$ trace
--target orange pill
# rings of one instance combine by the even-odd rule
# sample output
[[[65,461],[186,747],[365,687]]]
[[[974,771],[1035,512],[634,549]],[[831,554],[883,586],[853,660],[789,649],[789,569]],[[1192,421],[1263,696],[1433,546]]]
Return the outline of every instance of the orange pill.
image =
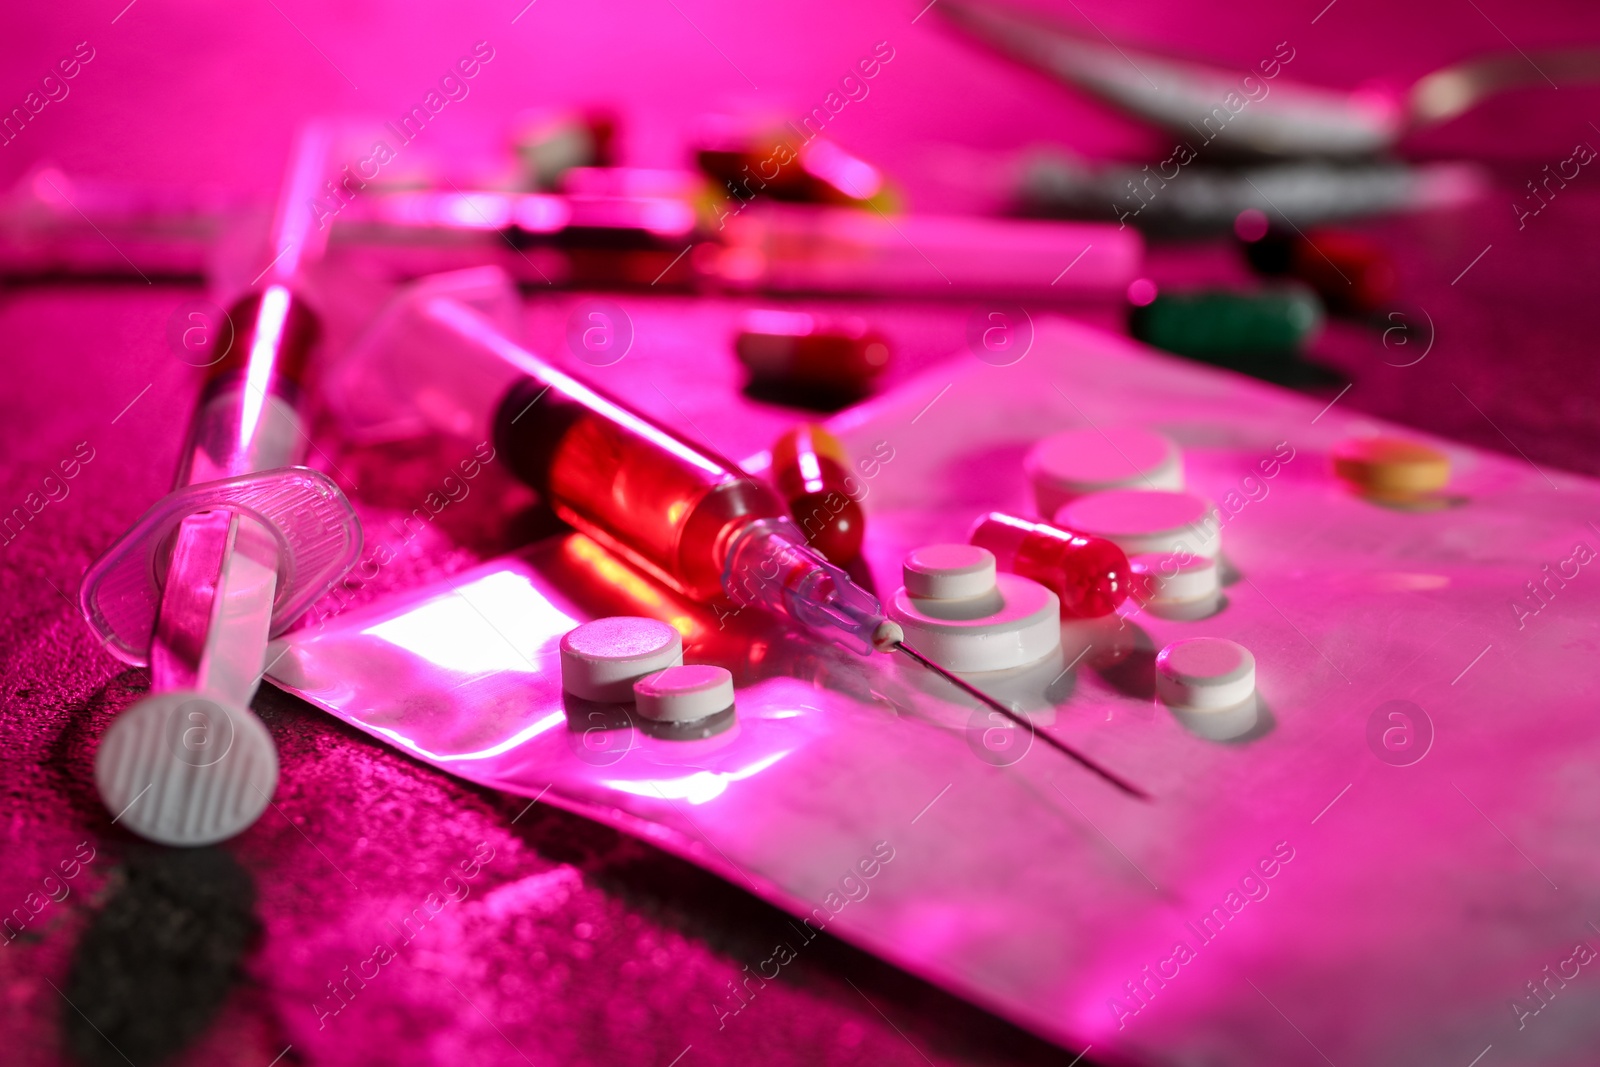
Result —
[[[1332,448],[1331,457],[1335,474],[1357,492],[1374,498],[1404,500],[1439,492],[1449,481],[1449,459],[1442,451],[1414,441],[1393,437],[1348,438]]]

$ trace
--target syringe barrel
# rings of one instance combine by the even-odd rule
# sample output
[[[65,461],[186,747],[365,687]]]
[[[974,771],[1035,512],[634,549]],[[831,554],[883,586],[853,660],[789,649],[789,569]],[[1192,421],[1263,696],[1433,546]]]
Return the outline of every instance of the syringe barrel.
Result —
[[[216,341],[220,351],[200,394],[174,484],[178,487],[302,463],[309,445],[299,407],[304,370],[320,331],[317,318],[289,288],[274,284],[246,295],[233,305]]]
[[[452,300],[432,300],[420,311],[426,333],[442,344],[435,358],[455,362],[494,357],[508,374],[509,386],[495,405],[491,425],[496,449],[516,475],[536,489],[561,519],[685,595],[705,603],[723,594],[723,573],[730,541],[750,520],[785,516],[784,504],[770,488],[746,475],[733,463],[553,367],[501,336],[487,320]],[[488,382],[490,376],[462,367],[472,382]]]
[[[726,459],[548,364],[511,340],[494,321],[456,297],[473,293],[485,298],[484,278],[464,275],[425,282],[384,315],[355,353],[344,381],[375,403],[346,417],[375,426],[406,424],[398,409],[410,404],[410,416],[438,430],[465,436],[492,435],[498,456],[566,522],[675,590],[705,604],[726,595],[741,606],[756,606],[862,654],[891,647],[902,636],[872,595],[808,547],[777,494]]]

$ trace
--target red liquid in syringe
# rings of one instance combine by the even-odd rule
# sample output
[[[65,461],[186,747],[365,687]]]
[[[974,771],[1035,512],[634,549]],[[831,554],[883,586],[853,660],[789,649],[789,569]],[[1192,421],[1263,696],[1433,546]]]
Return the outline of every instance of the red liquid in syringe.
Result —
[[[899,639],[899,628],[887,622],[877,600],[808,546],[776,493],[729,461],[553,367],[505,336],[492,320],[452,298],[452,279],[445,277],[436,296],[422,289],[386,319],[379,338],[366,348],[366,368],[350,380],[362,397],[386,392],[440,428],[470,435],[489,434],[515,474],[536,489],[559,518],[676,591],[705,604],[725,595],[741,606],[758,606],[862,654],[887,648]]]
[[[725,560],[731,537],[754,519],[784,517],[787,509],[773,491],[718,456],[645,419],[576,380],[548,367],[515,384],[500,406],[496,421],[496,442],[517,475],[539,490],[560,518],[688,596],[704,602],[721,593]]]

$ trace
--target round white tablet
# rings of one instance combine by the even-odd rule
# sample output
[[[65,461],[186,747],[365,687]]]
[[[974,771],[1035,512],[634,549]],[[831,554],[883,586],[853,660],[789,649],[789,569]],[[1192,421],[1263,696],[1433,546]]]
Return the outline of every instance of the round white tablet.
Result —
[[[1247,700],[1255,693],[1256,666],[1253,654],[1242,645],[1227,639],[1207,637],[1179,640],[1168,645],[1156,657],[1156,690],[1164,702],[1175,707],[1201,711],[1228,709]]]
[[[1260,709],[1256,696],[1252,696],[1232,706],[1218,709],[1194,709],[1173,706],[1169,709],[1177,721],[1185,728],[1197,736],[1213,741],[1227,741],[1248,733],[1259,723]]]
[[[276,787],[279,770],[275,746],[266,728],[253,713],[194,691],[182,690],[152,694],[118,716],[102,738],[95,760],[96,783],[102,800],[115,822],[152,841],[171,846],[202,846],[228,839],[251,826],[267,806]]]
[[[1184,486],[1179,446],[1161,434],[1135,426],[1108,426],[1062,432],[1040,440],[1026,456],[1023,467],[1032,485],[1041,515],[1051,515],[1068,501],[1088,493],[1118,488],[1177,490]]]
[[[991,591],[996,585],[996,559],[991,551],[974,545],[950,543],[925,546],[908,553],[903,563],[903,577],[906,591],[913,597],[932,599],[962,599],[981,596]]]
[[[637,710],[642,717],[661,722],[682,723],[703,719],[733,707],[735,696],[731,673],[725,668],[707,665],[681,665],[665,669],[635,682],[633,688]]]
[[[675,628],[658,620],[642,617],[618,616],[604,618],[578,626],[563,636],[560,645],[563,690],[581,698],[604,703],[624,703],[633,700],[633,685],[639,678],[682,663],[683,654],[681,637]]]
[[[1215,596],[1220,588],[1217,562],[1214,558],[1193,554],[1171,553],[1147,553],[1131,557],[1129,563],[1135,589],[1143,600],[1150,602],[1191,602]]]
[[[1121,489],[1094,493],[1079,498],[1062,507],[1054,516],[1055,523],[1076,532],[1105,538],[1118,545],[1130,556],[1148,553],[1170,553],[1183,551],[1214,558],[1220,551],[1220,525],[1210,501],[1192,493],[1173,491]]]
[[[890,617],[904,629],[907,643],[937,664],[956,672],[982,672],[1009,669],[1038,661],[1059,647],[1061,638],[1060,603],[1056,594],[1038,583],[1014,574],[1000,573],[986,598],[943,600],[913,597],[904,587],[896,592],[888,604]]]

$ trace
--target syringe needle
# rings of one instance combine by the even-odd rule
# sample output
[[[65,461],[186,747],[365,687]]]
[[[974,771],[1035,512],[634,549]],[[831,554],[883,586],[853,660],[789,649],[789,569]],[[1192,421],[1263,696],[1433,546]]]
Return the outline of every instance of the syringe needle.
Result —
[[[1009,719],[1046,743],[1131,796],[1147,801],[1153,799],[1148,794],[1053,737],[1049,733],[1037,730],[1032,724],[996,699],[930,660],[902,641],[893,646],[914,660]]]

